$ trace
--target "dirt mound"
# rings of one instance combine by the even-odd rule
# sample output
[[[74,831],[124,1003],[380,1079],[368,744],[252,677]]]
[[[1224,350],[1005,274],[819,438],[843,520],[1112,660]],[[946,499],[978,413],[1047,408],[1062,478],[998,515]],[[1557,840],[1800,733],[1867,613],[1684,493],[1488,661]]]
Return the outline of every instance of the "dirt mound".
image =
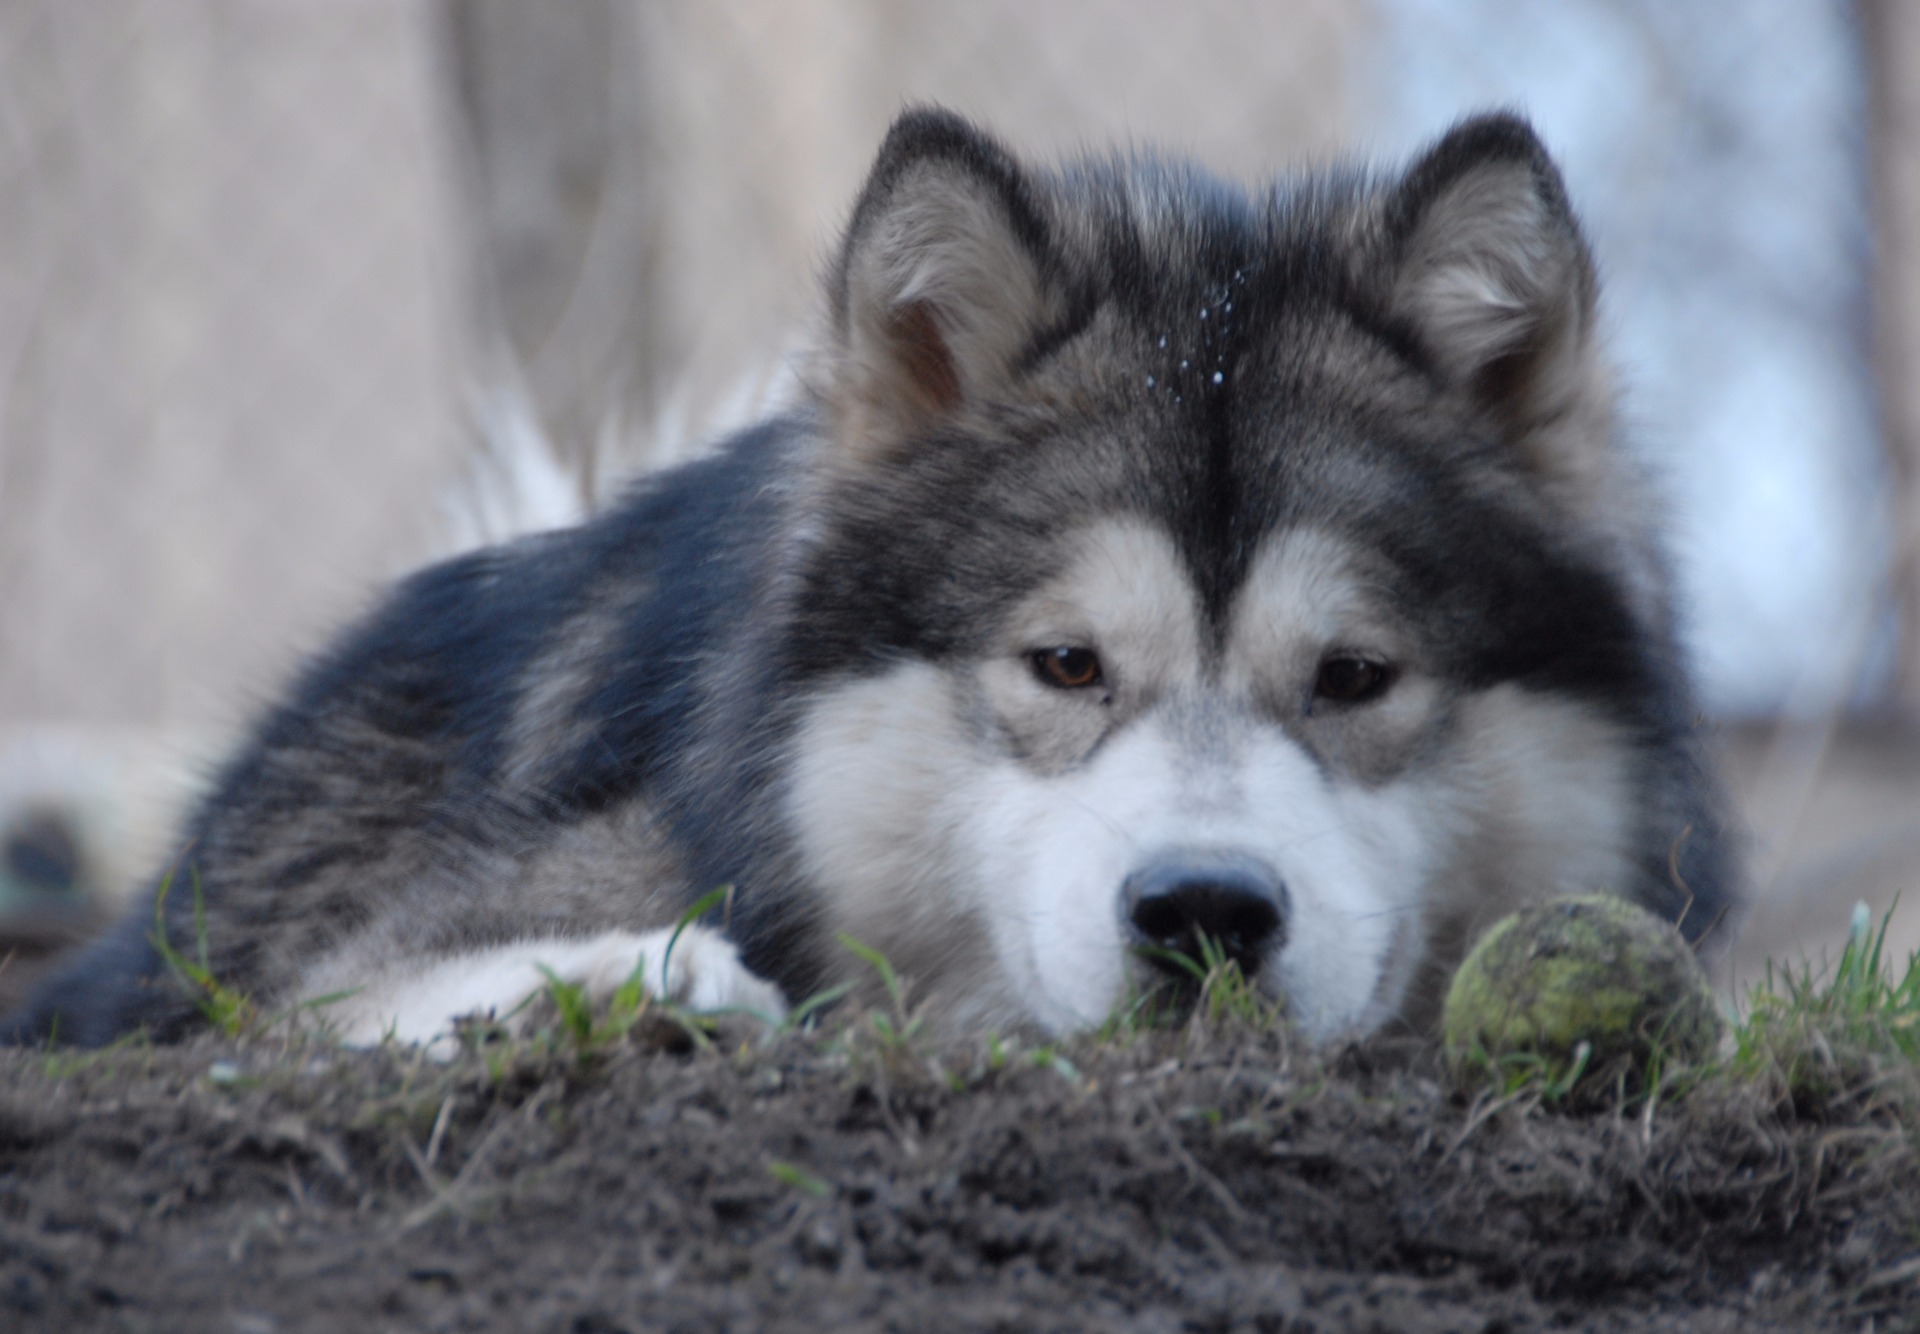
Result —
[[[468,1055],[445,1067],[408,1054],[213,1042],[95,1055],[0,1052],[0,1327],[261,1331],[350,1329],[592,1331],[631,1329],[1380,1330],[1854,1330],[1920,1309],[1912,1144],[1896,1127],[1794,1124],[1742,1100],[1700,1098],[1645,1114],[1576,1116],[1469,1100],[1451,1090],[1420,1049],[1377,1044],[1322,1063],[1271,1034],[1188,1043],[1163,1034],[1122,1047],[947,1052],[937,1069],[808,1038],[677,1055],[622,1046],[585,1062],[553,1050]]]

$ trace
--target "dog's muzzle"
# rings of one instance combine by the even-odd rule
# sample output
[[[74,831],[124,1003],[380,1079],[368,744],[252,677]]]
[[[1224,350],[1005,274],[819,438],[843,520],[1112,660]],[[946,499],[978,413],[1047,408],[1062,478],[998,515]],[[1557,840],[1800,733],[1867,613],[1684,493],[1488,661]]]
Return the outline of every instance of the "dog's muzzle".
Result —
[[[1285,943],[1288,892],[1277,872],[1258,858],[1238,853],[1185,849],[1164,853],[1131,874],[1123,885],[1122,908],[1137,944],[1202,959],[1201,936],[1209,939],[1251,979],[1266,957]],[[1174,972],[1182,971],[1173,961],[1155,958],[1156,965]]]

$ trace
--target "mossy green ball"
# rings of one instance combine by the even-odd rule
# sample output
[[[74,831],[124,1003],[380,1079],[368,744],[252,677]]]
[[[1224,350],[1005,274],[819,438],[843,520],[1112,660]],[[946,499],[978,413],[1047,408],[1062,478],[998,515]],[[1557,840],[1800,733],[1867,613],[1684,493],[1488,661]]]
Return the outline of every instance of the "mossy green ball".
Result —
[[[1507,916],[1486,932],[1457,971],[1445,1002],[1441,1029],[1448,1054],[1457,1066],[1471,1061],[1537,1057],[1555,1078],[1567,1069],[1580,1043],[1589,1043],[1588,1069],[1639,1067],[1657,1050],[1669,1058],[1698,1061],[1714,1052],[1723,1024],[1702,965],[1675,927],[1634,904],[1609,894],[1552,899]]]

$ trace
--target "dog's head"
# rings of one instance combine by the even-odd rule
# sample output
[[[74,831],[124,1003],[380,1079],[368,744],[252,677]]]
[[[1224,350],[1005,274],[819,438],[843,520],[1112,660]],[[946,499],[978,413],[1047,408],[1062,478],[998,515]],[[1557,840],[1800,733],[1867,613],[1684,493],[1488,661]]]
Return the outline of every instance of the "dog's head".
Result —
[[[1518,895],[1622,887],[1661,838],[1640,759],[1672,699],[1660,564],[1612,437],[1610,395],[1594,343],[1594,270],[1553,164],[1524,122],[1501,114],[1461,123],[1402,175],[1314,174],[1252,196],[1186,166],[1136,157],[1037,172],[951,114],[912,111],[888,135],[829,280],[829,331],[812,377],[821,430],[797,527],[786,668],[802,699],[786,801],[801,860],[835,921],[943,995],[957,1023],[1032,1020],[1054,1030],[1094,1023],[1156,968],[1151,956],[1213,940],[1319,1036],[1369,1029],[1403,1010],[1423,961]]]

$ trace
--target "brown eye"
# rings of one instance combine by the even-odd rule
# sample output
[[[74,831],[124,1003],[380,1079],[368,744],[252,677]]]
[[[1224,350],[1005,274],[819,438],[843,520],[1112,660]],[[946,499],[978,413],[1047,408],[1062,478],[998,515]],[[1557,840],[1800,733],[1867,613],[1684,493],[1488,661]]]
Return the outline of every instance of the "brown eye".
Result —
[[[1320,666],[1314,689],[1316,698],[1343,704],[1356,704],[1368,702],[1383,695],[1393,680],[1393,671],[1388,665],[1358,656],[1340,655],[1327,658]]]
[[[1073,647],[1058,647],[1034,651],[1030,656],[1036,674],[1044,684],[1061,689],[1083,689],[1100,684],[1103,679],[1100,661],[1096,653],[1089,649]]]

